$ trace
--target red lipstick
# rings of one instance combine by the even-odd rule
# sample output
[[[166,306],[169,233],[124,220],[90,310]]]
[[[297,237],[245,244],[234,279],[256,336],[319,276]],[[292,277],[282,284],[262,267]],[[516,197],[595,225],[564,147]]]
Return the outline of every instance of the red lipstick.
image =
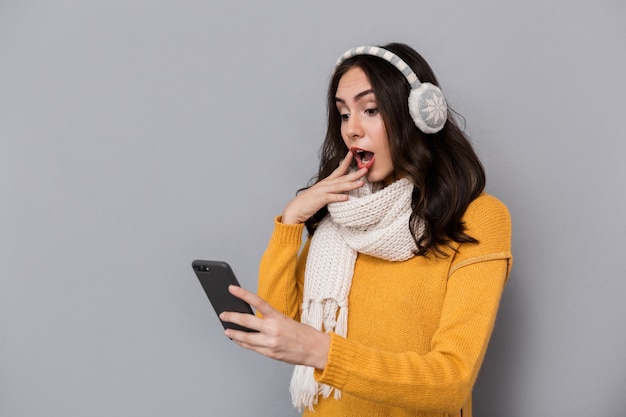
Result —
[[[375,160],[375,156],[373,152],[368,151],[358,148],[354,147],[350,149],[354,157],[356,162],[359,169],[366,168],[370,169]]]

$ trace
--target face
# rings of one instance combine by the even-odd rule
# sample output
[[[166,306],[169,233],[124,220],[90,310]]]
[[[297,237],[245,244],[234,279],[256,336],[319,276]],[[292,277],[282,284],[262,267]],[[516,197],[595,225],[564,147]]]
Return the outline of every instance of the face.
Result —
[[[364,71],[359,67],[352,67],[340,78],[335,96],[337,108],[341,116],[341,133],[343,140],[347,147],[353,154],[359,168],[368,167],[367,180],[371,182],[382,182],[389,179],[393,173],[393,167],[387,134],[383,119],[378,109],[377,101],[369,80]]]

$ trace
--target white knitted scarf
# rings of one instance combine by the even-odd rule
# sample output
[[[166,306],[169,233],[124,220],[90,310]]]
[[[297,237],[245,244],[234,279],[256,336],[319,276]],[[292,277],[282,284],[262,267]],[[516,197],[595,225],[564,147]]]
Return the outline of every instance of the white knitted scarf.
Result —
[[[301,322],[309,325],[321,331],[333,332],[341,336],[347,336],[348,301],[357,253],[362,253],[390,261],[402,261],[411,258],[416,247],[409,228],[409,220],[411,213],[411,199],[413,187],[409,180],[403,178],[374,193],[371,184],[367,182],[363,187],[350,193],[347,201],[328,204],[329,214],[318,225],[311,242],[306,265]],[[325,384],[318,384],[314,379],[314,367],[297,365],[294,370],[290,387],[293,404],[300,409],[305,406],[312,410],[318,399],[318,395],[328,398],[333,390],[335,399],[340,399],[341,391]]]

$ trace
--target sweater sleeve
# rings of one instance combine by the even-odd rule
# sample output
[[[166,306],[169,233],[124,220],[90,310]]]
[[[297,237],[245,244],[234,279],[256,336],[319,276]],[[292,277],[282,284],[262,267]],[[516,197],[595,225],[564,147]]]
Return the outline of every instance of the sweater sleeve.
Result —
[[[267,301],[274,308],[292,319],[299,320],[301,307],[303,280],[303,271],[298,260],[299,252],[302,242],[303,224],[293,225],[287,225],[280,222],[280,217],[276,217],[274,221],[274,229],[267,247],[261,259],[259,268],[258,287],[258,295]]]
[[[509,274],[511,261],[510,244],[510,220],[506,208],[494,198],[480,198],[468,208],[465,218],[468,233],[478,240],[479,244],[461,245],[450,261],[451,265],[438,328],[432,336],[428,352],[405,351],[401,352],[381,351],[332,334],[329,356],[325,370],[315,370],[316,381],[333,386],[351,395],[390,406],[414,410],[448,413],[458,412],[468,400],[484,357],[489,339],[491,335],[503,289]],[[405,321],[411,317],[400,317]]]

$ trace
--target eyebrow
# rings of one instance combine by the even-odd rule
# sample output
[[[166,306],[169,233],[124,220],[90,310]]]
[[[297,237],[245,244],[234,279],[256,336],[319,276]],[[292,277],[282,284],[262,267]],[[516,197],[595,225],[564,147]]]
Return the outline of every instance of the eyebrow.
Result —
[[[363,91],[354,96],[354,101],[357,101],[363,97],[369,94],[373,94],[374,92],[374,90],[373,89],[369,89],[364,91]],[[345,104],[345,100],[342,99],[338,97],[335,97],[335,101],[341,103]]]

